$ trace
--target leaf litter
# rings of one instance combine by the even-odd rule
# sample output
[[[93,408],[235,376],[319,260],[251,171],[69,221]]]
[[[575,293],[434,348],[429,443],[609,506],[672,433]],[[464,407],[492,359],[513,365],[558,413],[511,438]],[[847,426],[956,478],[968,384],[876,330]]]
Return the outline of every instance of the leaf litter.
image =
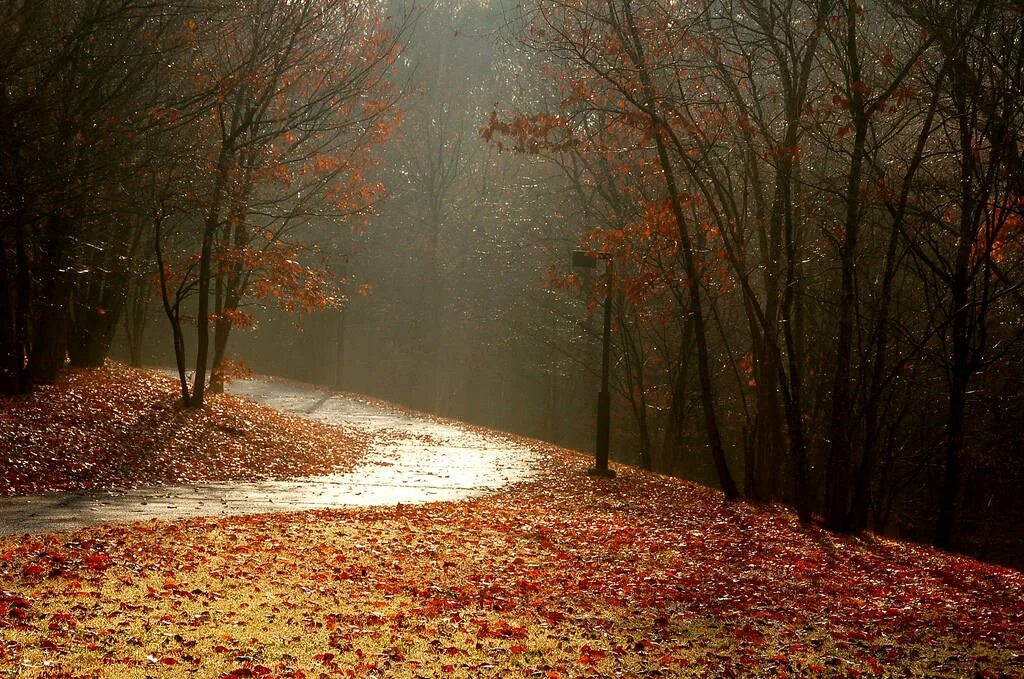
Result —
[[[174,378],[110,361],[100,369],[64,371],[56,384],[40,386],[26,396],[0,397],[0,495],[22,495],[56,491],[125,488],[162,484],[283,479],[347,471],[366,451],[370,443],[365,433],[284,414],[231,395],[211,395],[205,409],[193,410],[180,406]]]
[[[543,474],[500,493],[456,503],[141,523],[0,540],[0,670],[40,677],[145,676],[296,677],[474,677],[849,676],[1003,677],[1024,675],[1024,574],[921,546],[873,536],[852,539],[801,525],[787,509],[725,502],[718,491],[621,466],[617,480],[584,477],[587,457],[544,444],[516,438],[544,456]]]

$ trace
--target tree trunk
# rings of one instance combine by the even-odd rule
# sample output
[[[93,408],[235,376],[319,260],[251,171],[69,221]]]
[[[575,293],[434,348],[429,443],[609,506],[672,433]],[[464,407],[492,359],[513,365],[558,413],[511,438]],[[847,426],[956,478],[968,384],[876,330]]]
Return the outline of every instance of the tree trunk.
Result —
[[[227,184],[230,157],[227,147],[222,147],[217,166],[217,175],[203,231],[199,265],[198,284],[198,296],[196,322],[196,333],[197,337],[195,371],[191,396],[186,404],[192,408],[200,408],[204,405],[210,345],[210,292],[212,273],[214,241],[216,232],[220,225],[220,206]]]
[[[752,497],[765,502],[786,497],[781,482],[781,469],[785,448],[783,428],[783,417],[778,397],[779,387],[779,377],[778,358],[774,351],[766,349],[763,336],[756,351],[752,352],[756,395],[757,411],[755,426],[751,438],[752,486]],[[757,331],[752,327],[752,333]]]
[[[867,132],[867,118],[861,81],[857,40],[857,8],[854,0],[848,0],[847,9],[846,55],[849,62],[851,87],[849,106],[855,133],[845,196],[845,224],[839,250],[841,273],[838,313],[837,339],[829,430],[826,485],[825,527],[837,531],[849,531],[848,515],[853,431],[851,369],[853,349],[854,319],[857,304],[855,260],[860,228],[860,201],[861,179]]]
[[[970,122],[970,108],[977,103],[977,91],[961,88],[955,98],[959,120],[960,188],[960,204],[959,231],[949,285],[951,293],[950,318],[951,353],[947,370],[949,387],[948,418],[945,442],[945,472],[941,491],[934,543],[937,547],[948,549],[952,543],[960,478],[960,458],[964,442],[965,412],[969,381],[975,368],[972,358],[972,340],[975,334],[977,320],[969,295],[972,278],[972,260],[979,237],[975,211],[979,203],[975,193],[974,135]],[[961,61],[957,64],[960,70],[966,70],[966,64]]]
[[[40,294],[27,368],[31,382],[37,384],[49,384],[54,382],[66,359],[66,336],[69,293],[67,275],[63,270],[65,237],[67,226],[65,218],[53,212],[47,220],[48,224],[46,243],[39,259],[41,272],[40,279]]]
[[[71,296],[68,333],[68,352],[72,367],[93,368],[101,366],[108,355],[116,327],[126,302],[127,275],[120,264],[110,261],[93,262],[88,278],[75,286]]]
[[[219,394],[223,393],[226,379],[224,373],[224,361],[228,339],[232,326],[230,320],[218,317],[214,325],[214,353],[210,375],[209,386],[210,393]]]
[[[680,469],[682,450],[683,433],[685,425],[686,397],[688,382],[688,357],[693,349],[692,324],[684,323],[680,343],[679,356],[676,367],[676,374],[672,388],[671,396],[662,445],[662,457],[661,468],[670,473],[677,473]]]
[[[794,307],[797,281],[796,270],[798,259],[794,224],[790,207],[791,189],[791,163],[783,161],[784,178],[779,183],[780,204],[784,213],[783,219],[786,260],[786,283],[780,310],[788,369],[788,380],[780,380],[783,391],[783,402],[788,432],[794,505],[802,523],[810,523],[812,518],[811,507],[811,495],[807,477],[807,446],[803,421],[803,411],[801,351],[797,348],[793,330],[794,322]]]
[[[889,326],[894,284],[897,271],[897,245],[902,232],[912,181],[922,161],[927,141],[930,136],[939,98],[939,84],[945,79],[949,64],[948,58],[940,73],[910,164],[903,180],[899,200],[894,210],[884,262],[883,284],[880,293],[879,310],[875,325],[872,370],[867,403],[865,409],[864,443],[862,457],[857,474],[849,518],[850,531],[862,531],[867,528],[874,500],[873,485],[875,481],[878,454],[881,435],[879,424],[879,404],[885,389],[883,382],[889,347]]]
[[[31,292],[31,281],[28,270],[28,259],[25,249],[24,227],[17,213],[12,219],[7,230],[14,235],[12,246],[13,259],[8,256],[7,243],[0,238],[0,285],[4,286],[0,294],[0,351],[4,354],[0,358],[0,393],[11,395],[24,393],[29,390],[31,384],[26,367],[28,328],[29,296]]]
[[[146,327],[149,319],[149,309],[151,290],[148,284],[148,277],[136,274],[129,283],[128,299],[124,325],[126,338],[129,351],[129,361],[132,366],[141,367],[143,360],[143,347]]]
[[[674,175],[660,128],[660,122],[656,126],[655,138],[661,167],[669,193],[673,213],[680,236],[687,279],[687,286],[696,342],[701,399],[710,450],[721,489],[728,499],[738,499],[740,494],[729,470],[716,414],[710,366],[710,357],[701,294],[700,275],[685,219],[681,208]]]
[[[676,180],[664,137],[664,123],[657,111],[653,89],[646,66],[642,44],[638,36],[630,0],[625,0],[624,7],[628,28],[635,52],[635,62],[643,91],[644,103],[654,134],[659,163],[669,196],[670,207],[678,230],[687,280],[687,288],[697,348],[698,368],[702,406],[710,451],[721,489],[727,499],[738,499],[740,494],[728,466],[716,412],[710,364],[710,358],[701,292],[699,267],[688,227],[682,208]]]
[[[955,369],[950,386],[947,431],[944,448],[945,454],[945,468],[941,491],[934,543],[936,547],[947,549],[951,547],[955,522],[957,498],[959,493],[960,471],[960,454],[964,438],[964,419],[968,378],[963,370]]]
[[[172,303],[162,252],[161,233],[163,216],[156,216],[154,220],[154,251],[158,272],[162,304],[172,331],[172,339],[179,382],[182,405],[189,405],[191,400],[185,365],[184,339],[180,315],[180,296],[176,295]]]

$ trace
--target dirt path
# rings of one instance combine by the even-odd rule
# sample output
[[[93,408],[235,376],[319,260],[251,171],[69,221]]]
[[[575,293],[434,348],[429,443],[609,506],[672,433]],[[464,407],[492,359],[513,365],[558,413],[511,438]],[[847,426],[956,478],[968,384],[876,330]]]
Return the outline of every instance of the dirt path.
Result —
[[[261,379],[235,383],[230,391],[279,410],[366,432],[373,442],[367,456],[349,473],[289,480],[252,483],[149,487],[131,490],[75,492],[0,498],[0,534],[59,531],[95,524],[208,515],[222,515],[302,510],[332,507],[408,504],[458,500],[493,491],[532,475],[538,460],[529,449],[461,427],[421,418],[393,408],[306,386]]]

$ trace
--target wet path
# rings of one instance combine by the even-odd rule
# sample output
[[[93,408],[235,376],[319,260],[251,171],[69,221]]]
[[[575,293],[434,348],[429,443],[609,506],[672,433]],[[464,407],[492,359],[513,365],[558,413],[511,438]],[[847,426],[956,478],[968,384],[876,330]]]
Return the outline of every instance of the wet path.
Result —
[[[267,380],[252,380],[231,385],[231,392],[285,412],[367,432],[373,442],[368,453],[352,471],[341,474],[268,482],[152,487],[121,491],[66,492],[46,495],[0,498],[0,534],[42,532],[71,529],[96,524],[207,515],[226,515],[339,507],[409,504],[462,499],[493,491],[532,475],[538,458],[526,448],[450,424],[436,422],[378,404],[309,387]]]

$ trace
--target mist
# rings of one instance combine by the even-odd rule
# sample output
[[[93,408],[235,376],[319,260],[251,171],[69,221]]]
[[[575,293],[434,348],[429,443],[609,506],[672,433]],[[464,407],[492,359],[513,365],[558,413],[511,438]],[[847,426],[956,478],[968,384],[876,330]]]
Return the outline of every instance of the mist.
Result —
[[[729,498],[784,505],[840,534],[869,530],[1020,565],[1024,474],[1024,164],[1024,21],[1013,3],[769,1],[765,0],[478,3],[170,2],[5,2],[2,11],[0,137],[3,150],[0,251],[0,387],[10,395],[53,382],[64,365],[94,368],[108,359],[174,370],[182,402],[201,409],[208,394],[255,372],[378,397],[413,409],[592,452],[598,439],[604,302],[610,299],[609,422],[611,460],[717,487]],[[572,251],[590,252],[597,266],[573,268]]]

